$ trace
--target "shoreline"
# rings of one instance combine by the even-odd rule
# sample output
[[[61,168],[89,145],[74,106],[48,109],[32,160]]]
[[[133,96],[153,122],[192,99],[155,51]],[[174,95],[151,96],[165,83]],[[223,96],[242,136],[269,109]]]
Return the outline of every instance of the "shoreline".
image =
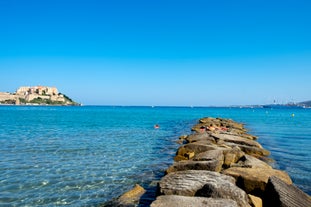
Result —
[[[158,182],[158,193],[155,201],[151,203],[151,207],[172,206],[180,207],[187,206],[253,206],[258,207],[265,206],[311,206],[311,199],[309,195],[305,193],[294,185],[289,175],[284,171],[274,169],[268,164],[272,160],[268,157],[270,152],[266,150],[256,141],[257,137],[247,133],[247,129],[245,129],[243,124],[228,119],[214,118],[207,117],[199,120],[199,123],[192,127],[193,134],[180,136],[181,145],[177,150],[174,162],[166,171],[166,175]],[[137,187],[124,194],[133,196],[129,200],[130,202],[124,203],[119,197],[117,206],[136,206],[144,192],[137,190]]]

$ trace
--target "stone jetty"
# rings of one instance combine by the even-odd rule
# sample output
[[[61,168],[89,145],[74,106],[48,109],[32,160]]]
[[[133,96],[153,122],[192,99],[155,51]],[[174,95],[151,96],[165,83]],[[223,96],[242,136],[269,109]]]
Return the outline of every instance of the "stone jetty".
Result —
[[[213,118],[207,118],[203,118],[192,129],[194,133],[179,137],[182,144],[177,151],[174,160],[175,161],[166,171],[166,175],[162,178],[158,184],[158,196],[155,201],[151,204],[151,207],[167,207],[211,206],[221,207],[226,206],[249,207],[268,207],[272,206],[293,207],[311,207],[311,200],[309,196],[292,184],[292,180],[286,172],[272,168],[268,163],[269,159],[269,152],[265,149],[256,141],[257,137],[248,134],[243,124],[227,119]]]
[[[192,128],[193,133],[189,135],[184,135],[180,137],[180,141],[181,145],[178,149],[174,158],[174,163],[166,169],[166,175],[158,182],[158,195],[155,201],[151,202],[151,207],[311,207],[311,197],[292,184],[292,180],[286,172],[272,168],[269,164],[272,160],[268,157],[270,152],[265,149],[256,141],[257,137],[247,133],[243,124],[227,119],[206,117],[199,120],[199,123]],[[133,189],[129,191],[117,198],[103,205],[104,206],[111,206],[130,207],[139,206],[139,200],[147,191],[137,184]]]

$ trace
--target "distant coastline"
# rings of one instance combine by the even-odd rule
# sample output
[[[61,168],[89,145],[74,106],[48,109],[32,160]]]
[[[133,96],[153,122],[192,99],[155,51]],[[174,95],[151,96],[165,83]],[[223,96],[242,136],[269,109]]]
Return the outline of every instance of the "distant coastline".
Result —
[[[22,86],[17,89],[14,93],[6,92],[0,92],[0,105],[21,105],[42,106],[46,106],[50,105],[57,106],[57,105],[62,106],[78,106],[82,105],[74,101],[66,95],[61,93],[59,93],[58,89],[56,87],[42,86]]]

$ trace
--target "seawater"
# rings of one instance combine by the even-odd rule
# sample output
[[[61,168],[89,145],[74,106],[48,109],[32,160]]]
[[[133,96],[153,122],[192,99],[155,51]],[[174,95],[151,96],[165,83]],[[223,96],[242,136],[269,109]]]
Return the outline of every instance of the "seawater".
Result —
[[[258,141],[267,149],[271,151],[271,157],[276,161],[272,164],[278,169],[287,171],[297,186],[311,196],[311,109],[220,108],[180,107],[124,107],[102,106],[66,107],[36,106],[0,106],[0,206],[98,206],[120,195],[131,188],[137,183],[146,188],[149,192],[142,199],[141,206],[148,206],[155,196],[155,182],[162,177],[166,168],[173,162],[173,158],[179,145],[176,141],[180,135],[191,133],[190,128],[203,116],[230,118],[236,121],[245,123],[251,134],[258,136]],[[160,129],[154,129],[154,124],[160,124]]]

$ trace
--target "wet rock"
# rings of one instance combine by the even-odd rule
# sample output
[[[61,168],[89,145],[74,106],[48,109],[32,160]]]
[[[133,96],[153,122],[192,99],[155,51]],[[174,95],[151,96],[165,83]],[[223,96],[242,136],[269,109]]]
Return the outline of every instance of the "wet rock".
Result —
[[[238,207],[237,203],[235,201],[228,199],[216,199],[214,198],[196,197],[181,196],[175,195],[167,195],[165,196],[161,196],[157,197],[156,201],[154,201],[151,205],[151,207],[225,207]]]
[[[291,185],[285,182],[279,178],[275,176],[271,176],[269,179],[268,184],[267,184],[264,196],[264,206],[274,206],[279,207],[277,206],[286,207],[310,207],[311,205],[311,197],[293,185]]]
[[[137,204],[140,198],[146,191],[144,188],[137,184],[136,184],[134,188],[120,196],[117,200],[118,205],[116,206],[131,206]]]
[[[248,193],[261,197],[262,196],[268,182],[269,177],[273,176],[277,176],[285,182],[289,184],[293,183],[292,182],[290,178],[286,172],[269,168],[246,168],[236,167],[232,167],[223,171],[223,174],[232,176],[233,177],[237,180],[237,185]]]
[[[161,194],[166,195],[173,195],[194,196],[205,197],[218,198],[231,199],[236,201],[239,206],[249,206],[249,200],[247,194],[242,190],[236,186],[234,178],[215,172],[199,170],[190,170],[186,171],[181,171],[175,172],[168,174],[162,178],[159,184],[159,190]]]

